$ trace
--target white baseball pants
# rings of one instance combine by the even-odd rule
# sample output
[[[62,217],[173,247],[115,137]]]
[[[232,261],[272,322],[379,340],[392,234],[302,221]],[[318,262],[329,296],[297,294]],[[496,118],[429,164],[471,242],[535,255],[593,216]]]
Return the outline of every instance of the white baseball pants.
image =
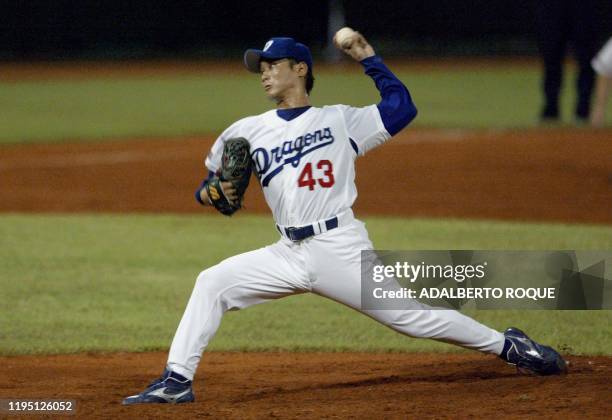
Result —
[[[430,338],[489,353],[499,355],[503,348],[505,338],[502,334],[456,311],[448,310],[431,310],[426,306],[414,301],[414,310],[361,310],[361,250],[373,249],[364,224],[352,217],[347,224],[297,243],[284,238],[269,246],[229,258],[202,272],[198,276],[191,296],[172,343],[168,359],[168,368],[192,380],[202,354],[218,329],[223,315],[226,311],[246,308],[250,306],[297,293],[312,292],[332,299],[359,311],[400,333],[413,337]]]

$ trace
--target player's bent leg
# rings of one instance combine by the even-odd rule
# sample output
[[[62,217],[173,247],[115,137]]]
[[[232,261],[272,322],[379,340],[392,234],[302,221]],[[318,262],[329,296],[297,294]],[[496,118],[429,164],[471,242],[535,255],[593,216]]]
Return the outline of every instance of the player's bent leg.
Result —
[[[229,258],[217,265],[201,272],[197,278],[190,298],[171,345],[166,369],[160,378],[153,382],[141,393],[127,398],[122,402],[126,405],[148,403],[175,403],[190,402],[194,400],[191,384],[202,353],[216,332],[226,311],[242,309],[260,303],[290,295],[310,291],[310,285],[300,265],[294,262],[295,258],[285,242],[281,241],[273,245]]]
[[[168,368],[190,379],[193,378],[202,353],[218,329],[223,315],[226,311],[242,309],[253,305],[293,294],[309,291],[309,285],[306,274],[302,273],[299,267],[293,263],[287,247],[282,241],[274,245],[228,258],[219,264],[200,273],[170,348],[168,363]]]

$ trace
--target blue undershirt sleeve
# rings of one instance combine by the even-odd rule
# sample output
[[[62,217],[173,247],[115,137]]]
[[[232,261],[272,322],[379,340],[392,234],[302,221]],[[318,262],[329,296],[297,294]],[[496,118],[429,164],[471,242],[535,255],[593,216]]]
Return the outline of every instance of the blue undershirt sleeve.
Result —
[[[386,129],[392,136],[396,134],[409,124],[417,116],[417,110],[413,102],[409,92],[405,85],[391,72],[383,62],[381,57],[375,55],[367,58],[361,61],[367,75],[373,79],[382,99],[377,105],[383,123]]]

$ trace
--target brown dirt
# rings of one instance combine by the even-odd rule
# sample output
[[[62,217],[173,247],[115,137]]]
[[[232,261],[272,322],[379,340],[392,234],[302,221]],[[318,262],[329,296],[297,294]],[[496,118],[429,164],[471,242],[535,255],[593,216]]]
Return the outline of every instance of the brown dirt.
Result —
[[[205,354],[194,384],[196,403],[179,406],[120,406],[121,398],[138,392],[159,373],[164,364],[166,355],[162,353],[83,354],[79,355],[0,357],[0,363],[6,383],[0,389],[0,398],[44,398],[77,400],[78,418],[193,418],[197,416],[219,418],[259,418],[270,417],[293,418],[462,418],[466,417],[607,418],[612,408],[609,380],[612,373],[612,359],[602,357],[569,357],[572,368],[570,374],[560,377],[532,377],[517,375],[514,369],[494,357],[477,354],[442,355],[438,354],[284,353],[212,353]]]
[[[357,181],[359,193],[355,208],[357,215],[378,215],[475,218],[577,222],[612,223],[612,130],[566,129],[545,129],[490,131],[408,129],[396,138],[357,161]],[[101,143],[77,143],[49,145],[17,145],[0,147],[0,212],[202,212],[193,198],[193,191],[205,174],[202,161],[212,142],[212,138],[181,138],[177,139],[147,139]],[[246,213],[270,213],[255,180],[246,197]]]

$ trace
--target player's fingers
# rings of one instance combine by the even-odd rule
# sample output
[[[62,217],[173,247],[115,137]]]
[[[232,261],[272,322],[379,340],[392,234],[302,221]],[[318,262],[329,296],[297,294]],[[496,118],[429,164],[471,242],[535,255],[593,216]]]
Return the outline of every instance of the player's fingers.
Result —
[[[336,48],[344,52],[348,52],[350,49],[351,48],[350,45],[348,47],[341,45],[338,41],[336,37],[335,36],[333,42]]]
[[[237,194],[229,194],[227,197],[227,199],[233,203],[237,201],[238,197]]]
[[[357,37],[356,42],[360,48],[365,49],[370,46],[370,45],[363,35],[361,33],[357,33],[358,36]]]
[[[231,201],[235,201],[237,198],[237,194],[235,190],[233,189],[228,190],[224,191],[224,193],[227,199]]]
[[[359,48],[359,52],[362,57],[359,58],[363,58],[371,56],[375,54],[374,50],[373,48],[365,38],[364,36],[359,33],[358,34],[358,38],[356,42],[358,44]]]
[[[231,182],[222,182],[221,184],[223,191],[223,193],[227,199],[231,201],[235,201],[238,198],[236,190]]]

